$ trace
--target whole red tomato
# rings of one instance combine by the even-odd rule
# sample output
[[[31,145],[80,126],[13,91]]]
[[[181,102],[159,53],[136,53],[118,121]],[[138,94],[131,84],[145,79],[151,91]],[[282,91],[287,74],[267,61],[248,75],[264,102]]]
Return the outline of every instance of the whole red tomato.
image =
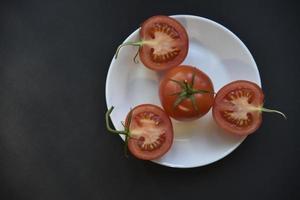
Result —
[[[194,67],[186,65],[182,65],[171,69],[164,75],[160,83],[159,90],[159,95],[161,103],[167,114],[171,117],[177,120],[184,121],[193,120],[201,117],[207,113],[210,109],[213,103],[214,97],[214,91],[213,84],[209,77],[205,73]]]

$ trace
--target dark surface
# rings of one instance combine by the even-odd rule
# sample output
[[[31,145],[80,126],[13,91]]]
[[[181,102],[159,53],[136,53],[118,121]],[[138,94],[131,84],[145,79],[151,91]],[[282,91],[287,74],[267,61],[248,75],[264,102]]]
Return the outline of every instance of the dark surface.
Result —
[[[151,1],[147,2],[133,1],[122,1],[118,2],[99,0],[73,1],[75,0],[23,1],[6,0],[0,2],[0,200],[27,200],[128,199],[287,199],[300,199],[299,190],[300,146],[299,119],[299,71],[300,67],[299,56],[300,21],[297,13],[300,7],[290,0],[279,3],[272,1],[176,1]],[[192,14],[206,17],[223,24],[239,36],[251,51],[259,67],[266,97],[266,106],[273,108],[278,108],[287,114],[288,120],[283,120],[276,115],[265,115],[263,124],[257,133],[248,138],[237,150],[223,160],[205,167],[183,170],[163,167],[152,163],[124,157],[122,141],[118,137],[108,134],[104,127],[105,97],[105,81],[108,68],[116,47],[145,19],[155,14]]]

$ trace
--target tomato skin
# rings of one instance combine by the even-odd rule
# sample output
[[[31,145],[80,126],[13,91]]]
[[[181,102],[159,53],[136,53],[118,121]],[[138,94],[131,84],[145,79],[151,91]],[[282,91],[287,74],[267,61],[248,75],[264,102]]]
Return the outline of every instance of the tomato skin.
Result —
[[[251,123],[243,126],[237,126],[237,124],[231,122],[225,119],[225,117],[221,114],[226,110],[233,110],[229,104],[225,102],[226,97],[230,92],[234,92],[239,90],[242,91],[251,91],[252,96],[251,99],[251,104],[247,105],[256,108],[260,108],[263,104],[264,100],[264,96],[263,92],[260,87],[256,84],[252,82],[243,80],[237,80],[226,85],[221,88],[216,95],[213,106],[212,111],[213,117],[218,126],[227,132],[230,133],[241,136],[245,136],[254,133],[260,126],[262,122],[262,115],[260,110],[253,111],[249,111],[251,118]]]
[[[158,116],[158,118],[160,121],[159,125],[157,127],[157,131],[164,130],[165,135],[163,144],[160,147],[150,151],[144,150],[142,150],[138,144],[139,140],[139,138],[133,137],[129,137],[128,140],[128,148],[133,155],[138,158],[144,160],[153,160],[159,158],[169,151],[172,145],[173,141],[173,128],[172,123],[170,119],[164,111],[163,109],[158,106],[151,104],[141,104],[132,109],[132,119],[130,124],[129,129],[131,133],[134,133],[134,130],[139,126],[137,122],[137,116],[141,113],[152,113]],[[129,113],[126,118],[126,124],[128,127],[128,123]]]
[[[151,55],[153,48],[149,47],[151,46],[145,45],[141,46],[139,52],[140,58],[143,64],[147,67],[153,70],[157,71],[161,71],[169,69],[173,67],[177,66],[183,62],[187,55],[189,47],[189,42],[188,35],[184,27],[176,20],[170,17],[161,15],[157,15],[149,18],[142,24],[140,32],[140,36],[141,40],[146,41],[153,39],[152,29],[155,24],[166,24],[174,29],[178,34],[179,38],[175,40],[175,45],[180,51],[178,55],[177,55],[175,59],[169,60],[166,62],[156,62],[152,60],[150,55]]]
[[[210,109],[213,103],[214,95],[214,91],[213,84],[209,77],[205,73],[194,67],[186,65],[181,65],[170,70],[164,75],[160,82],[159,91],[159,95],[161,103],[164,109],[169,116],[177,120],[182,121],[189,121],[197,119],[205,115]],[[195,98],[198,109],[196,110],[191,100],[187,99],[183,100],[178,106],[174,107],[174,104],[178,96],[172,94],[180,92],[182,90],[180,86],[169,79],[180,81],[186,81],[190,84],[192,80],[193,74],[195,74],[194,89],[201,90],[205,90],[211,93],[199,94],[195,94]]]

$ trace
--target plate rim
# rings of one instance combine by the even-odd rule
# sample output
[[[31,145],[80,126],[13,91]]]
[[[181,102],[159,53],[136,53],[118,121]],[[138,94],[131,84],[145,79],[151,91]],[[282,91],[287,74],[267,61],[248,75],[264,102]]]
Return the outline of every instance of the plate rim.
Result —
[[[230,30],[221,24],[217,22],[207,18],[199,16],[186,14],[178,14],[174,15],[170,15],[170,17],[177,18],[184,18],[182,19],[188,18],[196,20],[200,20],[205,21],[211,24],[220,28],[224,31],[228,33],[232,37],[246,50],[247,56],[249,56],[250,60],[255,67],[255,71],[258,78],[258,80],[257,84],[261,87],[262,87],[261,79],[259,70],[257,65],[250,51],[242,40],[235,34]],[[229,151],[224,151],[223,155],[217,159],[211,162],[204,164],[198,164],[187,166],[170,164],[157,161],[158,160],[149,160],[152,162],[160,165],[166,167],[185,169],[192,168],[207,166],[221,160],[232,153],[234,151],[244,142],[247,137],[246,135],[244,138],[239,141],[241,142],[236,143],[236,145],[228,150]],[[111,73],[112,67],[110,67],[114,64],[115,60],[114,56],[113,56],[108,69],[105,84],[105,93],[106,105],[107,109],[109,109],[108,90],[108,83],[111,78],[112,72]],[[135,35],[140,29],[140,27],[139,27],[127,36],[123,42],[127,41],[127,40]],[[116,126],[112,119],[111,121],[115,128]],[[120,137],[124,142],[124,139],[121,135]]]

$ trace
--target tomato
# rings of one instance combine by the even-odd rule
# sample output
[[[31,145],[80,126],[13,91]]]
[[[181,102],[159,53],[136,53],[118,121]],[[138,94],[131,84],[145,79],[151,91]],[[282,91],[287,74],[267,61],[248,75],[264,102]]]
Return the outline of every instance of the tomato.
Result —
[[[165,74],[160,82],[159,91],[159,95],[161,103],[164,109],[169,116],[177,120],[184,121],[193,120],[201,117],[207,113],[210,109],[213,103],[214,95],[214,91],[213,84],[209,77],[205,73],[194,67],[186,65],[181,65],[170,70]]]
[[[166,16],[158,15],[160,16],[154,16],[146,20],[142,25],[140,31],[140,41],[134,42],[128,42],[120,45],[117,51],[116,56],[117,56],[119,49],[124,46],[129,45],[139,46],[139,53],[140,59],[145,66],[153,70],[158,71],[165,70],[177,66],[183,62],[187,55],[189,46],[188,37],[187,33],[184,27],[176,20],[170,17]]]
[[[147,160],[151,160],[156,159],[164,155],[171,148],[173,141],[173,127],[170,119],[164,111],[159,107],[155,105],[149,104],[142,104],[132,109],[127,115],[124,127],[125,127],[125,131],[110,130],[107,119],[107,125],[109,130],[116,133],[120,134],[124,134],[126,137],[126,142],[131,153],[136,157],[140,159]],[[108,111],[107,118],[110,113],[112,109]]]
[[[260,87],[256,84],[252,82],[243,80],[239,80],[230,83],[221,88],[216,95],[212,111],[213,113],[213,117],[216,122],[220,127],[228,132],[239,135],[248,135],[256,131],[260,126],[262,122],[262,117],[261,113],[264,100],[264,96],[263,92]]]
[[[182,63],[187,55],[188,51],[188,36],[186,31],[182,25],[176,20],[167,16],[154,16],[145,21],[142,26],[140,31],[140,35],[143,41],[148,41],[140,49],[140,58],[144,65],[154,70],[165,70],[169,68],[177,66]]]

